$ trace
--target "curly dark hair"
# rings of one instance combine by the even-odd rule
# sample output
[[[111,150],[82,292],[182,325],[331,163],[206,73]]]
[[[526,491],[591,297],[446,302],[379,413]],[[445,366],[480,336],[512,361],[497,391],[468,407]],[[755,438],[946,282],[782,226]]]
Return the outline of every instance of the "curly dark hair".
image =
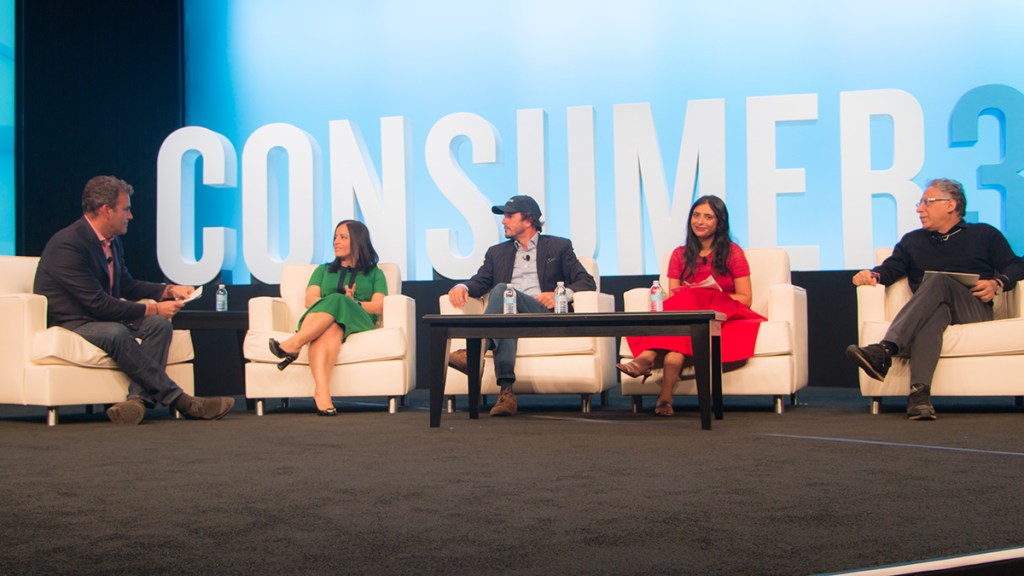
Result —
[[[82,200],[82,207],[83,213],[94,214],[103,206],[115,208],[121,191],[130,196],[134,193],[133,187],[125,181],[113,176],[95,176],[88,181],[83,189]]]

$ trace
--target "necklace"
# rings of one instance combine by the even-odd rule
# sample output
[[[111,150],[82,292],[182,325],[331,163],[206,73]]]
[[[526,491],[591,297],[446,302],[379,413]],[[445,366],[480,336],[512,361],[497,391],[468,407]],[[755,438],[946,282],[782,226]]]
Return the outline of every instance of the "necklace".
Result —
[[[934,237],[941,242],[945,242],[949,240],[949,238],[959,233],[964,228],[957,228],[953,231],[945,234],[935,233]]]

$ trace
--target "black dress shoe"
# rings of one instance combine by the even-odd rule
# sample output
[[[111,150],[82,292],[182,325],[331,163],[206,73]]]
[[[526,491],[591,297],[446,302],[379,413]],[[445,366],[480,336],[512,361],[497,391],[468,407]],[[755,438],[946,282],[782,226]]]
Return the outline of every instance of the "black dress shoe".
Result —
[[[298,358],[298,354],[290,354],[286,352],[280,347],[280,343],[271,337],[268,343],[271,353],[277,357],[284,359],[279,363],[277,365],[278,369],[283,371],[286,367]]]
[[[317,409],[317,415],[327,417],[334,417],[338,415],[338,412],[335,407],[333,407],[323,410]]]

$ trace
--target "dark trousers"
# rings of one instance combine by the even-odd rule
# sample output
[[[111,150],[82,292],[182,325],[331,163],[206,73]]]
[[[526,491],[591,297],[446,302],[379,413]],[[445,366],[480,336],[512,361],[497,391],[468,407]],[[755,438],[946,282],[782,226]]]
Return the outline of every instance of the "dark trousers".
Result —
[[[502,388],[511,387],[515,380],[515,367],[518,339],[514,338],[505,338],[491,340],[496,381]],[[484,314],[503,314],[503,296],[508,285],[500,282],[491,289]],[[551,312],[546,307],[533,297],[516,290],[517,298],[517,313],[534,313]]]
[[[925,279],[908,302],[896,316],[886,333],[884,340],[894,343],[899,349],[898,356],[909,357],[911,386],[918,384],[930,387],[933,375],[941,352],[943,331],[951,324],[964,324],[993,320],[992,306],[982,302],[970,292],[969,288],[949,277],[939,275]]]
[[[168,406],[182,393],[182,389],[167,375],[165,369],[173,331],[171,322],[160,316],[150,316],[145,318],[134,328],[115,322],[90,322],[73,330],[91,343],[106,352],[131,380],[128,398],[140,398],[149,408],[158,405]]]

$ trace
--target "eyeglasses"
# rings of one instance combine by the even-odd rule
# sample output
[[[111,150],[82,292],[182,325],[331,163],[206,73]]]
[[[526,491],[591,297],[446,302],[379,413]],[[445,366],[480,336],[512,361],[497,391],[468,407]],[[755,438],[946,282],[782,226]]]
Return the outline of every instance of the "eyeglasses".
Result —
[[[915,204],[916,207],[920,207],[923,204],[930,207],[933,203],[940,201],[952,201],[952,198],[923,198]]]

